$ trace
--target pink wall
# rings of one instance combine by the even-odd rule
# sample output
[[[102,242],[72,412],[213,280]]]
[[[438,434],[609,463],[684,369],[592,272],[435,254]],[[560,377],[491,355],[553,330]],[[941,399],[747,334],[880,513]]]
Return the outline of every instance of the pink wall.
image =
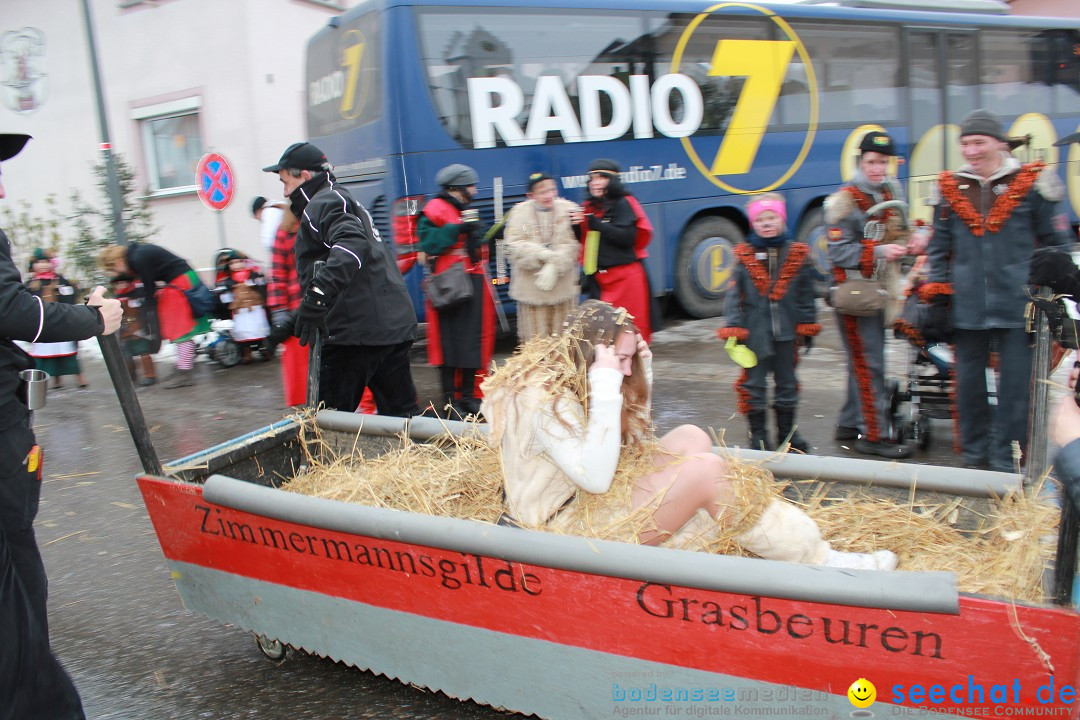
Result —
[[[1043,16],[1050,17],[1073,17],[1080,18],[1080,0],[1010,0],[1012,14],[1017,15]]]

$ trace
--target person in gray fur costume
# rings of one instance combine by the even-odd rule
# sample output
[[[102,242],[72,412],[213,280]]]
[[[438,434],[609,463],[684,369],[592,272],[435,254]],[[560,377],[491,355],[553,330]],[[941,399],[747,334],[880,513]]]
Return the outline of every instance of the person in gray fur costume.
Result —
[[[828,252],[836,285],[854,277],[875,278],[890,295],[884,310],[868,318],[836,312],[848,360],[848,394],[838,419],[835,438],[840,441],[852,441],[856,451],[892,459],[908,457],[912,451],[906,445],[894,443],[887,435],[889,423],[889,399],[885,393],[884,334],[886,326],[891,324],[899,293],[899,262],[906,254],[920,254],[927,244],[925,234],[912,235],[900,208],[875,209],[882,201],[903,201],[902,188],[888,173],[888,164],[897,153],[891,137],[884,132],[870,131],[861,141],[858,165],[851,182],[829,196],[824,206],[828,237]],[[884,228],[880,237],[867,237],[867,227]]]
[[[555,180],[545,173],[539,172],[530,175],[527,185],[527,200],[516,205],[506,217],[505,236],[511,268],[509,295],[517,304],[518,336],[521,343],[538,336],[559,333],[564,317],[576,306],[580,293],[578,257],[581,248],[572,225],[572,215],[581,213],[581,208],[575,203],[559,197]]]

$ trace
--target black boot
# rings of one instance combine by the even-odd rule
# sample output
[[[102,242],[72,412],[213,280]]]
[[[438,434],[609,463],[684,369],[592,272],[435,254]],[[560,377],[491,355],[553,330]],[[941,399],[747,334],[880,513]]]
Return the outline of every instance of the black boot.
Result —
[[[776,418],[778,443],[789,442],[790,449],[806,454],[810,449],[809,445],[799,434],[795,428],[795,418],[796,406],[774,406]]]
[[[471,415],[479,421],[482,420],[480,411],[481,401],[475,397],[475,391],[476,369],[461,369],[461,383],[459,387],[459,396],[458,404],[462,411],[463,418],[467,415]]]
[[[442,390],[442,401],[434,409],[436,417],[455,420],[461,419],[460,409],[457,405],[456,398],[455,376],[456,368],[444,365],[440,369],[440,378]]]
[[[770,451],[775,449],[769,440],[766,424],[766,411],[754,409],[747,414],[749,425],[749,448],[755,450],[766,450]]]

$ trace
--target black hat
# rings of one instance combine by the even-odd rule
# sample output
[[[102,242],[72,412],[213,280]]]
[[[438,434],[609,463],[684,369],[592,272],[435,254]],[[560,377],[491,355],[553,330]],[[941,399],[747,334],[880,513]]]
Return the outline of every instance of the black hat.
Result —
[[[597,172],[612,175],[617,174],[621,172],[621,168],[616,161],[610,159],[600,158],[591,162],[587,172],[590,173]]]
[[[436,184],[442,187],[466,187],[478,184],[478,175],[474,169],[464,164],[453,164],[443,168],[436,174],[435,179]]]
[[[24,134],[13,133],[15,134],[0,134],[0,162],[5,161],[17,155],[23,148],[31,136]]]
[[[972,135],[982,135],[991,137],[1001,142],[1009,142],[1010,138],[1005,134],[1000,121],[997,116],[984,109],[977,109],[968,114],[961,122],[960,133],[961,138]]]
[[[262,171],[276,173],[284,169],[307,170],[312,171],[323,170],[328,161],[324,153],[312,144],[305,142],[300,142],[289,146],[275,165],[264,167]]]
[[[887,133],[879,131],[869,131],[862,139],[859,146],[860,153],[873,152],[889,156],[896,156],[897,152],[892,139]]]
[[[1053,144],[1056,146],[1062,146],[1070,144],[1074,142],[1080,143],[1080,132],[1076,132],[1062,138]]]
[[[253,199],[252,205],[252,214],[254,215],[260,211],[267,203],[267,199],[262,196],[258,196]]]
[[[546,180],[552,180],[553,178],[549,174],[542,172],[535,172],[529,175],[527,186],[527,191],[531,192],[535,185]]]

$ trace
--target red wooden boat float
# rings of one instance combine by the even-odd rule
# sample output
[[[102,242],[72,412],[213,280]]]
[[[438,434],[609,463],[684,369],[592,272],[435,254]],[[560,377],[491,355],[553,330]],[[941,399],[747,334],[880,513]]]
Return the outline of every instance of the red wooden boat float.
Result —
[[[298,422],[285,421],[170,465],[178,479],[143,475],[138,482],[185,607],[257,634],[266,653],[287,645],[456,697],[546,718],[747,715],[778,717],[1035,716],[1080,718],[1076,689],[1080,682],[1080,614],[1074,609],[958,593],[952,573],[848,571],[584,539],[324,500],[275,490],[271,478],[292,476],[302,460]],[[393,434],[399,421],[329,412],[318,415],[323,432],[352,439],[361,421],[365,433]],[[903,482],[919,467],[860,461],[862,477]],[[957,483],[986,476],[988,490],[1000,492],[1002,479],[958,470]],[[847,691],[861,678],[876,687],[876,697],[867,698],[860,683],[853,702]],[[442,432],[447,424],[413,422],[413,434]]]

